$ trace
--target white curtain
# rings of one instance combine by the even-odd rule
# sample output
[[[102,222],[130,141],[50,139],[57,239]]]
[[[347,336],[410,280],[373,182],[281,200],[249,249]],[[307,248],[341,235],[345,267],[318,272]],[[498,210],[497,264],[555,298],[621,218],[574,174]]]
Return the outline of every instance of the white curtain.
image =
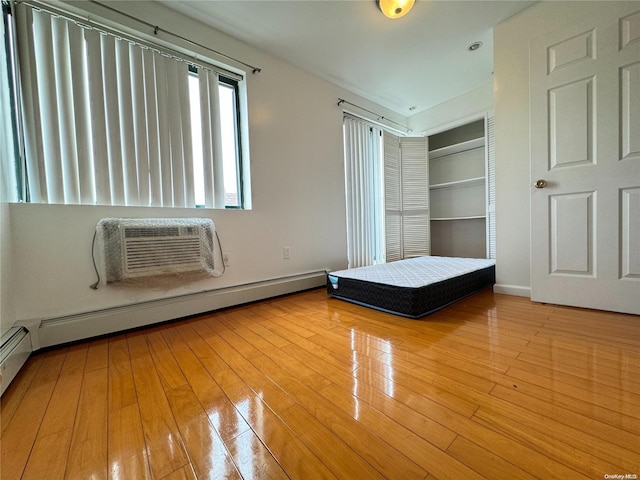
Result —
[[[383,180],[381,158],[381,129],[356,118],[345,116],[344,123],[345,167],[347,211],[348,262],[349,268],[384,263],[384,218]]]
[[[18,2],[16,10],[19,58],[22,90],[26,164],[29,190],[32,202],[189,207],[195,206],[193,156],[187,63],[137,43],[63,19]],[[219,108],[216,95],[207,95],[206,115],[214,118]],[[209,137],[208,154],[203,160],[211,170],[215,153]],[[217,92],[217,75],[208,73],[205,78],[213,77],[209,89]],[[222,201],[206,205],[224,208],[224,192],[222,188]],[[212,124],[214,138],[220,123]]]

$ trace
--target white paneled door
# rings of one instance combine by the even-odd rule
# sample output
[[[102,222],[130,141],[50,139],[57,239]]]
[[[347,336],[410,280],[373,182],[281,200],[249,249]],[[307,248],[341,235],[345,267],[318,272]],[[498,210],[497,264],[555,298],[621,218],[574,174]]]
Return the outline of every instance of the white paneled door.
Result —
[[[613,2],[605,15],[573,22],[566,28],[532,41],[530,46],[531,160],[532,300],[550,303],[640,314],[640,2]]]

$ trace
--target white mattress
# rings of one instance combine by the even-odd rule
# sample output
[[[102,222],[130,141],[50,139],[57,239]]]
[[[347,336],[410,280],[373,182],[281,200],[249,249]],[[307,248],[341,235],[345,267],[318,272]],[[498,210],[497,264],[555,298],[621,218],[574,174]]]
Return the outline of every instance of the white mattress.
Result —
[[[435,283],[494,265],[496,260],[488,259],[483,259],[448,257],[427,256],[408,259],[382,264],[337,271],[329,273],[329,278],[334,288],[338,288],[339,278],[348,278],[395,286],[415,288]]]

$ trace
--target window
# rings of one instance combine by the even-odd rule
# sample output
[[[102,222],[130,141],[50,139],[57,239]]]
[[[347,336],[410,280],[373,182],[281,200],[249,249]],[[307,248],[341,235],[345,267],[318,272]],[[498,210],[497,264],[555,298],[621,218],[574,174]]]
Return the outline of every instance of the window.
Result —
[[[242,168],[239,141],[239,119],[238,82],[220,75],[218,87],[221,130],[221,148],[224,184],[224,204],[226,208],[241,208],[243,204],[242,199],[241,177],[240,173]],[[205,183],[197,179],[204,179],[203,163],[200,98],[200,91],[197,67],[189,66],[189,88],[193,147],[195,190],[195,203],[197,207],[205,207]]]
[[[23,200],[44,203],[161,206],[176,207],[241,208],[244,204],[243,172],[240,97],[245,87],[243,76],[202,62],[198,65],[177,53],[105,28],[93,28],[65,14],[53,14],[18,2],[15,12],[16,38],[20,75],[22,132],[24,137],[24,162],[22,176],[27,181]]]

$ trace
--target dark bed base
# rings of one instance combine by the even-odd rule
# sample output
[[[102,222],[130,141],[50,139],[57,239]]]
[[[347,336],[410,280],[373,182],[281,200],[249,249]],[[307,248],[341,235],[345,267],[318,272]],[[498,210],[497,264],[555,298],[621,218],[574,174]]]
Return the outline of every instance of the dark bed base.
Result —
[[[329,296],[346,301],[390,313],[415,319],[437,311],[461,299],[487,287],[495,284],[495,265],[443,281],[417,288],[400,287],[354,279],[339,277],[339,289],[333,289],[331,281],[327,277],[327,292]]]

